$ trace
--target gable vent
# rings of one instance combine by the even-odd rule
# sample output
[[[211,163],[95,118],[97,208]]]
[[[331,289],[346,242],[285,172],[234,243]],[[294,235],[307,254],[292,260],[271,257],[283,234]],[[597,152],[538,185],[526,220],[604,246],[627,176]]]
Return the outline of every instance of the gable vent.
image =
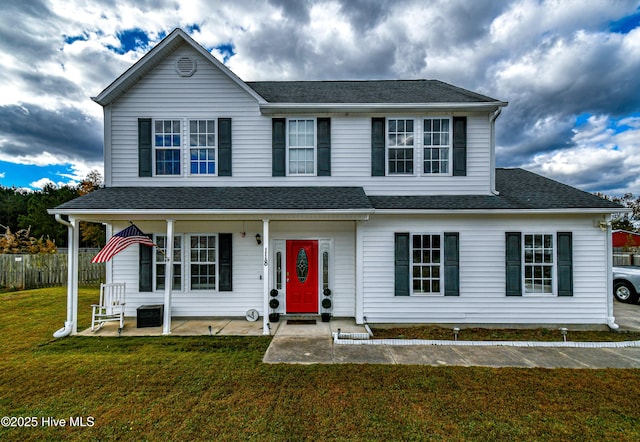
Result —
[[[192,58],[184,56],[186,57],[180,57],[176,62],[176,71],[180,76],[185,77],[190,77],[195,73],[196,69],[196,62]]]

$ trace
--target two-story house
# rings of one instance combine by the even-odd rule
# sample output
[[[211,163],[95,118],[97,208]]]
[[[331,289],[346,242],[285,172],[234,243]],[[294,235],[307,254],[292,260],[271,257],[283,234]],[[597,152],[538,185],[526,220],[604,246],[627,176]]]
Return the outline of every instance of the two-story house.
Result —
[[[435,80],[383,81],[286,81],[244,82],[182,30],[175,30],[93,99],[104,108],[105,187],[49,211],[70,227],[70,273],[77,272],[78,221],[105,222],[109,236],[133,223],[152,236],[157,248],[133,245],[107,263],[107,281],[126,282],[127,314],[133,316],[141,304],[164,304],[164,333],[171,333],[171,317],[241,317],[254,308],[263,319],[264,331],[268,332],[268,314],[319,314],[326,311],[337,317],[353,317],[359,323],[549,324],[614,324],[611,296],[609,219],[620,206],[521,169],[495,168],[495,123],[506,103]],[[75,332],[77,320],[77,281],[69,284],[68,316]]]

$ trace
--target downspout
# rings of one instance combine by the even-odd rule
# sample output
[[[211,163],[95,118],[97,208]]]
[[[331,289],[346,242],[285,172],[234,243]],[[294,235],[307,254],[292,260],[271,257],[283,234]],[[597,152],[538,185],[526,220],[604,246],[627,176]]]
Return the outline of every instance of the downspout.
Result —
[[[605,218],[606,230],[605,228],[606,254],[606,269],[607,273],[606,282],[606,286],[607,320],[607,325],[610,329],[615,330],[619,329],[619,325],[615,322],[615,318],[613,310],[613,296],[611,295],[613,291],[613,278],[612,269],[613,263],[612,234],[611,215],[607,215]]]
[[[499,193],[496,188],[496,181],[495,177],[496,173],[495,148],[495,122],[502,112],[502,108],[498,106],[498,109],[491,115],[490,120],[490,126],[491,130],[490,139],[490,150],[491,148],[490,157],[490,187],[491,193],[497,196]]]
[[[72,276],[71,274],[73,266],[69,265],[68,266],[67,300],[67,319],[64,324],[64,327],[54,332],[53,337],[56,338],[60,338],[65,337],[71,334],[73,330],[72,312],[73,306],[72,280]],[[59,223],[67,226],[68,229],[69,243],[72,239],[74,226],[69,222],[63,219],[60,214],[55,214],[55,220]]]

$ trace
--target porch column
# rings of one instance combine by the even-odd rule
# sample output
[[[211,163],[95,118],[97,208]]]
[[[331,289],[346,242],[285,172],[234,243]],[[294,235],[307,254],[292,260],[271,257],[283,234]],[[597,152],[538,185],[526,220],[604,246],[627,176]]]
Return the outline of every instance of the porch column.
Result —
[[[164,303],[163,330],[163,335],[169,335],[171,332],[171,303],[173,279],[173,253],[174,219],[167,219],[166,245],[165,268],[165,280]]]
[[[263,232],[262,236],[263,240],[263,308],[263,335],[270,335],[268,314],[269,308],[269,252],[268,246],[269,244],[269,219],[263,219]]]
[[[71,334],[76,334],[78,325],[78,270],[79,248],[79,228],[78,221],[74,218],[69,219],[70,226],[68,229],[68,280],[67,284],[68,296],[68,320],[72,325]]]
[[[364,324],[363,303],[363,261],[364,257],[363,252],[363,244],[362,221],[355,221],[355,268],[356,284],[355,303],[356,301],[355,310],[355,319],[357,324]]]

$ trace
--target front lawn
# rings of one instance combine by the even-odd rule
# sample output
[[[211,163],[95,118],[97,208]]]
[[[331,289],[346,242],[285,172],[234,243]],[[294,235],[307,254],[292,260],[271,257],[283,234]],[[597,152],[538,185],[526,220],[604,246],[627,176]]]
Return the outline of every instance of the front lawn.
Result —
[[[497,369],[487,368],[365,365],[265,365],[261,361],[270,337],[135,337],[119,338],[73,337],[55,340],[50,335],[62,325],[66,316],[66,293],[64,288],[0,293],[0,416],[10,417],[4,422],[22,427],[0,427],[0,440],[329,440],[599,440],[640,441],[640,370]],[[79,304],[81,328],[89,325],[90,304],[97,299],[97,289],[82,289]]]

